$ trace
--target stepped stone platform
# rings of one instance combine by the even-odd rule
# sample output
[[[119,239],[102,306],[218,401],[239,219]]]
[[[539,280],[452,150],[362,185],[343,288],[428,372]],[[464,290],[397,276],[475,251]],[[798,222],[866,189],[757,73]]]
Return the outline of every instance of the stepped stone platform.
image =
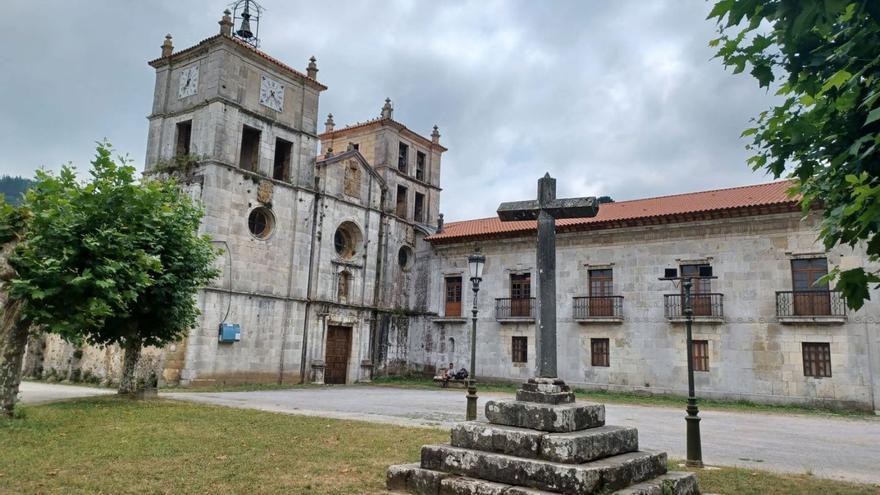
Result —
[[[423,495],[525,495],[562,494],[691,495],[700,493],[695,474],[680,472],[667,472],[666,453],[639,449],[636,428],[605,425],[604,405],[592,403],[576,403],[570,388],[558,379],[534,378],[523,384],[514,400],[488,401],[485,407],[488,422],[463,422],[452,427],[450,444],[422,446],[421,463],[390,466],[386,479],[388,490]]]

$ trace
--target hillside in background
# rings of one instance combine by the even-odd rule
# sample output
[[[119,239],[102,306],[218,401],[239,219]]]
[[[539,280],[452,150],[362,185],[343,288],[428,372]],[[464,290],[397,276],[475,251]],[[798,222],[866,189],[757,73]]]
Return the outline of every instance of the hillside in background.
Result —
[[[18,176],[1,175],[0,178],[0,195],[5,196],[5,200],[11,204],[16,205],[20,203],[23,193],[30,187],[33,182],[32,180]]]

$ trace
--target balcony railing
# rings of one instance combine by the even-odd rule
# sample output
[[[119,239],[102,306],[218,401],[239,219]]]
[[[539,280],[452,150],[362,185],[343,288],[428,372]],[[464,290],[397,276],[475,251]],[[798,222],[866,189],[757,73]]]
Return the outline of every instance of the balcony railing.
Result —
[[[578,320],[605,319],[622,319],[622,312],[623,296],[589,296],[585,297],[573,297],[573,319]]]
[[[517,319],[534,319],[535,298],[522,298],[518,299],[510,298],[496,298],[495,303],[495,312],[497,320]]]
[[[717,293],[695,293],[691,295],[693,311],[694,318],[723,318],[723,294]],[[683,304],[684,296],[681,294],[668,294],[664,296],[664,303],[665,317],[668,319],[681,319],[685,318]]]
[[[846,307],[845,298],[840,291],[824,290],[815,290],[811,291],[776,291],[776,308],[778,317],[846,317]]]

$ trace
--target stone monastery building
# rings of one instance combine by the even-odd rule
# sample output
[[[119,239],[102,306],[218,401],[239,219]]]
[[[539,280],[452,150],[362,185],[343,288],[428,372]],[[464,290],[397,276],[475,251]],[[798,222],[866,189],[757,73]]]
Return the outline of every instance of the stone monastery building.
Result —
[[[154,352],[165,382],[187,385],[219,382],[314,383],[338,384],[366,381],[378,375],[408,372],[431,374],[449,361],[466,368],[469,357],[470,308],[473,300],[466,258],[478,244],[487,259],[478,298],[477,376],[481,379],[524,380],[534,369],[535,221],[501,223],[497,218],[443,224],[440,212],[442,146],[438,129],[415,131],[395,119],[390,99],[376,119],[337,128],[330,114],[319,132],[319,95],[328,88],[320,82],[314,57],[302,73],[233,36],[229,15],[220,20],[220,33],[177,52],[167,37],[160,57],[148,63],[157,71],[144,173],[179,175],[206,212],[202,227],[225,252],[219,260],[223,275],[200,293],[201,323],[182,342]],[[880,293],[857,312],[847,311],[842,295],[816,281],[833,267],[850,268],[867,264],[863,249],[836,248],[828,252],[815,240],[819,214],[803,216],[796,201],[787,196],[788,181],[604,204],[595,218],[557,221],[557,303],[560,377],[573,387],[684,394],[687,384],[681,289],[658,279],[668,267],[691,275],[707,264],[718,278],[694,287],[696,384],[699,396],[781,403],[818,402],[880,410]],[[89,349],[77,352],[51,339],[43,345],[43,368],[88,370],[94,375],[109,376],[119,368],[118,350]]]

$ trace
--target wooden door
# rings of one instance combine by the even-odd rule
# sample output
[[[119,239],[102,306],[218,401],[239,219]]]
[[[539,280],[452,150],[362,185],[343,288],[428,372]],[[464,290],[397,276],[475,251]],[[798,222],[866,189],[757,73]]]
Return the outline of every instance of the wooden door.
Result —
[[[613,277],[611,269],[594,269],[589,271],[589,316],[597,317],[610,316],[614,316],[613,299],[611,298],[613,290]]]
[[[532,317],[530,309],[531,302],[530,289],[530,274],[510,274],[511,288],[511,316],[518,317]]]
[[[827,260],[823,258],[814,258],[812,259],[798,259],[792,260],[793,293],[794,314],[805,316],[818,316],[830,314],[830,296],[827,283],[819,283],[819,279],[827,274]]]
[[[347,368],[350,354],[351,344],[351,327],[329,326],[328,328],[326,354],[325,359],[325,375],[324,380],[326,384],[345,384],[347,376]]]
[[[712,316],[711,295],[710,297],[711,287],[711,279],[694,279],[691,291],[692,304],[694,316]],[[699,277],[699,272],[701,267],[708,267],[709,265],[702,264],[686,265],[681,266],[681,272],[683,277]],[[682,288],[682,316],[684,313],[685,303],[684,292]]]

